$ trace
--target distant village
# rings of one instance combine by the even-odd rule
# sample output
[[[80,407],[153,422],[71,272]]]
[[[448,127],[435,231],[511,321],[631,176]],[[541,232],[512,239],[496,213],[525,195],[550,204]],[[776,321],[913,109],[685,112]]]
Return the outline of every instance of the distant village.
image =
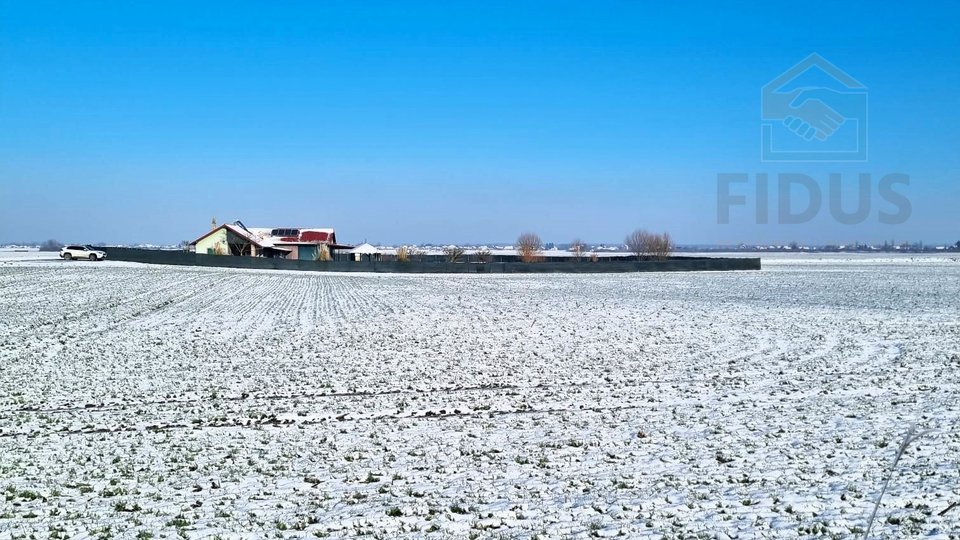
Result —
[[[334,260],[393,259],[413,256],[464,255],[515,256],[523,250],[532,248],[549,257],[577,256],[590,257],[605,257],[637,253],[640,249],[636,243],[645,241],[630,237],[638,234],[654,236],[639,230],[632,233],[621,243],[586,243],[577,239],[561,243],[543,242],[533,233],[523,233],[516,243],[480,245],[468,244],[417,244],[398,246],[362,242],[357,245],[338,241],[335,229],[331,227],[248,227],[241,221],[219,224],[213,219],[208,230],[192,241],[183,241],[174,245],[132,244],[121,247],[172,250],[186,250],[209,255],[261,257],[317,261]],[[824,245],[810,245],[791,242],[785,244],[675,245],[663,234],[667,252],[696,253],[724,252],[761,253],[927,253],[960,252],[960,241],[950,244],[927,244],[922,241],[898,242],[891,240],[878,244],[856,242]],[[0,249],[8,251],[58,251],[64,245],[55,239],[39,243],[17,243],[0,245]],[[95,247],[109,246],[104,242],[87,243]],[[534,245],[523,246],[525,241]]]

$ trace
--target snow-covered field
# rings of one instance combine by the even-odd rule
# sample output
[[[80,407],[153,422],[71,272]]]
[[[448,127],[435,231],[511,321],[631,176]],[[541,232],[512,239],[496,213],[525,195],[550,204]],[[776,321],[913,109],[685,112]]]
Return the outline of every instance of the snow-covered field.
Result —
[[[9,262],[20,261],[59,260],[59,252],[43,252],[36,250],[0,250],[0,264]]]
[[[104,262],[0,261],[0,537],[73,538],[249,537],[564,538],[603,536],[686,538],[848,538],[861,534],[904,434],[914,422],[933,430],[908,448],[894,473],[874,528],[874,537],[960,538],[960,483],[960,261],[946,257],[837,257],[819,259],[774,257],[758,272],[613,275],[349,275],[199,269]]]

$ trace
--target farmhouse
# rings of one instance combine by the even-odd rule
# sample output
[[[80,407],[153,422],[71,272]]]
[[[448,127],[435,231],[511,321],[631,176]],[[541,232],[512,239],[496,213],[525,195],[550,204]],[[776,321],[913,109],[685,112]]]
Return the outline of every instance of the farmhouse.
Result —
[[[353,246],[337,244],[335,231],[331,228],[247,228],[240,220],[233,223],[217,226],[191,243],[197,254],[224,255],[312,260],[335,258],[337,251],[350,250]]]

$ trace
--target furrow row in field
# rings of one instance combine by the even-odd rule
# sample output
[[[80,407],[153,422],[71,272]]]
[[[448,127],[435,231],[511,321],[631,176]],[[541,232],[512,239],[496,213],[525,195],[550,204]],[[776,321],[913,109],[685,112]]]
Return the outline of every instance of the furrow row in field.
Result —
[[[812,391],[799,387],[781,386],[765,394],[765,401],[758,403],[750,387],[729,388],[706,381],[699,388],[674,384],[656,384],[646,388],[621,386],[615,388],[594,386],[571,389],[543,388],[490,388],[460,389],[430,394],[394,393],[300,397],[291,402],[276,403],[289,400],[289,396],[260,396],[210,401],[179,402],[51,411],[23,411],[0,422],[0,434],[7,436],[34,436],[58,433],[98,433],[110,431],[270,425],[309,425],[335,421],[364,421],[427,417],[479,416],[488,415],[620,410],[624,407],[654,411],[673,409],[673,425],[682,427],[687,423],[675,412],[676,408],[692,409],[698,416],[723,410],[725,415],[751,409],[767,420],[750,430],[766,433],[771,429],[769,421],[774,421],[788,411],[801,416],[814,405],[828,410],[831,403],[845,404],[854,396],[860,400],[856,407],[837,407],[836,412],[850,419],[872,417],[876,403],[923,391],[917,387],[880,390],[841,387]],[[960,401],[948,395],[929,402],[904,407],[923,414],[935,408],[941,421],[960,410]],[[713,426],[703,425],[702,430],[717,429]],[[708,392],[712,396],[708,401],[702,398]],[[698,419],[690,423],[697,426],[702,420]]]
[[[71,295],[55,295],[57,301],[46,308],[49,313],[23,311],[28,317],[15,330],[15,337],[45,333],[48,329],[52,329],[53,334],[68,333],[75,327],[88,327],[100,320],[114,321],[121,323],[127,317],[136,316],[146,300],[156,300],[176,291],[191,280],[164,283],[148,279],[131,280],[129,276],[114,277],[92,273],[75,285],[66,284],[66,287],[73,287],[79,291],[74,290]],[[63,302],[60,297],[74,298],[77,293],[87,298],[81,302]]]

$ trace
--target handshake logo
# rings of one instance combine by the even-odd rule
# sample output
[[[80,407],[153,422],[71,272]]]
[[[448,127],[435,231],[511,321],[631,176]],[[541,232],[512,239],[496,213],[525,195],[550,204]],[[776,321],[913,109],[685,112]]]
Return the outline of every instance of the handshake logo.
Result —
[[[763,87],[761,99],[762,119],[762,161],[867,161],[867,90],[862,84],[817,54],[812,54]]]
[[[761,100],[762,140],[762,161],[767,162],[863,162],[867,160],[867,90],[862,84],[818,55],[812,54],[763,87]],[[777,174],[775,184],[768,172],[748,173],[719,173],[717,180],[717,224],[731,223],[731,209],[736,206],[751,207],[756,225],[771,223],[771,199],[776,201],[776,222],[781,225],[802,225],[816,219],[826,207],[837,224],[856,225],[870,218],[874,201],[878,198],[897,209],[893,214],[881,208],[875,211],[880,224],[902,224],[910,218],[912,211],[911,201],[899,186],[910,186],[910,176],[903,173],[884,174],[876,183],[870,173],[858,173],[855,189],[851,189],[849,176],[845,181],[841,172],[829,172],[824,183],[805,173],[784,171]],[[795,200],[794,194],[801,189],[807,193],[801,200]],[[743,183],[747,189],[734,187]],[[749,189],[752,180],[754,190]]]

